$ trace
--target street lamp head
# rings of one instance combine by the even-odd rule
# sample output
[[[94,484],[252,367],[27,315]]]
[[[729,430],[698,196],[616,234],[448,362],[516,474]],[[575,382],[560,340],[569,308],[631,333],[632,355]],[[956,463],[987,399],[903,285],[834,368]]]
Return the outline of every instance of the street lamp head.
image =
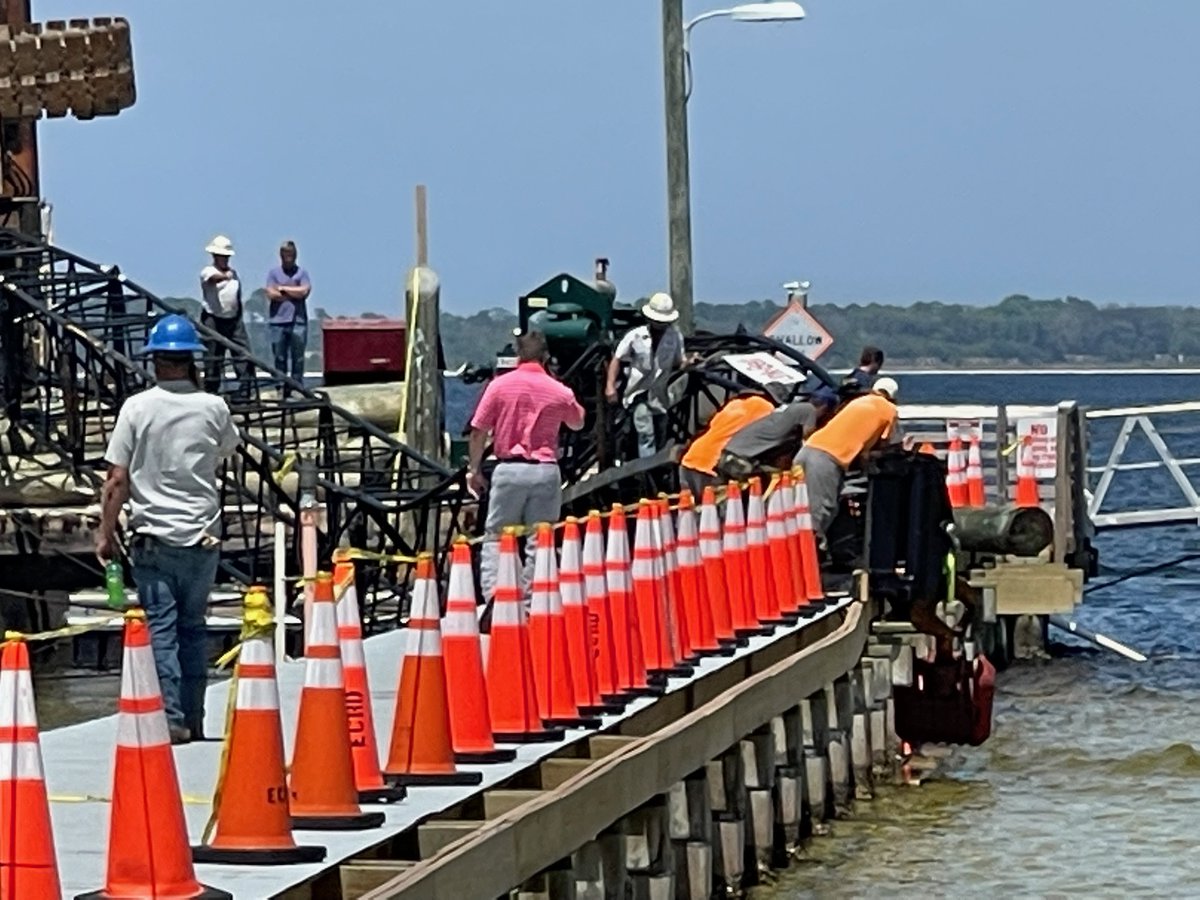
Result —
[[[748,22],[780,22],[802,20],[805,16],[805,12],[801,4],[792,0],[770,0],[770,2],[758,2],[739,5],[730,9],[729,14],[734,20]]]

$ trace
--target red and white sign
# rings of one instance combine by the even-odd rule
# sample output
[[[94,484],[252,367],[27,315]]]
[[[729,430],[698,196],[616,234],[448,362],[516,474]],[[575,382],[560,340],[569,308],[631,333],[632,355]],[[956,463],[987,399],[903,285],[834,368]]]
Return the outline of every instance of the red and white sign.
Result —
[[[969,444],[973,437],[982,443],[983,437],[983,424],[981,420],[975,419],[973,420],[946,420],[946,427],[947,440],[950,441],[957,437],[965,444]]]
[[[799,384],[806,381],[806,376],[777,358],[774,354],[760,351],[748,354],[729,354],[723,358],[732,368],[759,384],[765,385],[773,383],[792,384]]]
[[[1019,443],[1016,453],[1023,454],[1025,437],[1029,437],[1036,478],[1041,479],[1054,479],[1057,471],[1057,416],[1017,419],[1017,435]]]
[[[771,321],[764,329],[764,336],[774,338],[789,347],[802,353],[811,359],[817,359],[831,347],[834,341],[833,337],[819,322],[810,311],[796,302],[792,302]]]

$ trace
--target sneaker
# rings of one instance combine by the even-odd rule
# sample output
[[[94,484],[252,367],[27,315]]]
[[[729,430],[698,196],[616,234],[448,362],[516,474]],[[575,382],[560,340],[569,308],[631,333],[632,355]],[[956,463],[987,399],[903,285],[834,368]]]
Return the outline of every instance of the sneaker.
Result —
[[[176,745],[185,744],[191,742],[192,738],[191,730],[181,725],[169,724],[168,727],[171,745]]]

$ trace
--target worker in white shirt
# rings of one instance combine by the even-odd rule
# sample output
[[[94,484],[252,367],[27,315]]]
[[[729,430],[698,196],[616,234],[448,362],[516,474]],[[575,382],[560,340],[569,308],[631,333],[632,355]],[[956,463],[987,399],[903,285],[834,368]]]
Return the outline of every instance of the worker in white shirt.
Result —
[[[234,253],[232,242],[225,235],[216,235],[204,250],[212,256],[212,263],[202,269],[200,276],[203,307],[200,322],[236,347],[230,348],[225,342],[212,339],[205,340],[204,380],[205,390],[211,393],[218,393],[223,379],[224,358],[228,349],[232,359],[237,380],[235,399],[244,401],[249,399],[252,368],[248,359],[249,344],[244,322],[241,284],[237,271],[231,267],[230,260]]]
[[[666,423],[668,406],[667,383],[670,375],[684,365],[685,360],[683,335],[675,324],[679,315],[669,294],[659,292],[653,295],[641,310],[648,324],[631,329],[619,342],[607,371],[606,397],[611,404],[618,401],[617,379],[623,365],[629,365],[629,373],[621,400],[631,416],[637,436],[639,459],[653,456],[665,442]]]

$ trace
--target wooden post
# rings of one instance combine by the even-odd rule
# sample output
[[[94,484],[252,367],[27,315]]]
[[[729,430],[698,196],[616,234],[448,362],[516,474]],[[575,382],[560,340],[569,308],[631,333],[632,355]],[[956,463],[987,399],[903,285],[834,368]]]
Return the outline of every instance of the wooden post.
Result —
[[[1006,407],[999,404],[995,421],[996,453],[997,503],[1008,504],[1008,491],[1009,483],[1007,458],[1004,453],[1008,443],[1008,423]]]
[[[420,267],[428,266],[428,242],[427,219],[426,190],[425,185],[417,185],[415,189],[416,239],[416,264]]]

